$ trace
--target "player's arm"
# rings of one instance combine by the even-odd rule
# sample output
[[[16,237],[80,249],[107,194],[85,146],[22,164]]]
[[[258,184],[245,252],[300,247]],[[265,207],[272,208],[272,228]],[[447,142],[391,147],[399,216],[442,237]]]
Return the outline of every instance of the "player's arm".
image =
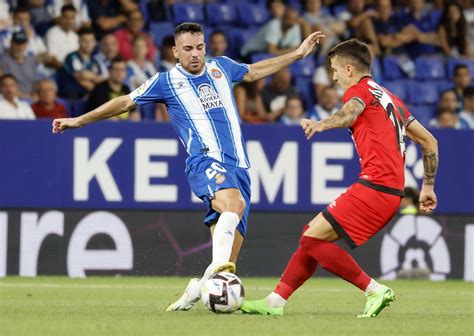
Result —
[[[309,139],[316,133],[322,132],[326,130],[337,128],[343,128],[351,126],[357,118],[363,111],[365,107],[364,103],[360,99],[356,98],[352,98],[344,104],[342,108],[338,111],[333,114],[329,117],[325,119],[320,121],[316,121],[307,119],[302,119],[301,123],[300,123],[305,133],[305,136]]]
[[[314,48],[319,42],[321,38],[325,37],[320,30],[309,35],[296,50],[277,57],[271,58],[249,65],[249,71],[244,76],[244,81],[254,81],[264,77],[266,77],[291,64],[298,60],[307,56],[312,52]]]
[[[107,102],[93,110],[85,114],[75,118],[68,118],[54,119],[52,125],[52,132],[56,134],[57,132],[63,133],[66,128],[78,128],[94,122],[116,116],[134,109],[135,107],[135,103],[128,94],[113,99]]]
[[[436,138],[417,121],[413,120],[407,127],[407,136],[413,141],[421,145],[422,152],[424,171],[422,187],[419,198],[420,209],[424,212],[430,212],[436,208],[437,202],[437,198],[434,189],[434,184],[438,166],[439,159],[438,156],[438,144]]]

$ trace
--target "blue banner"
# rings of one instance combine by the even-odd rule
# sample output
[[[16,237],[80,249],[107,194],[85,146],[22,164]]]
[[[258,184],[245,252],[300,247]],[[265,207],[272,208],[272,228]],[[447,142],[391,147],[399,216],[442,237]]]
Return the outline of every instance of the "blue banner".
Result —
[[[203,209],[203,204],[191,194],[184,171],[186,152],[169,124],[121,122],[102,122],[58,135],[51,134],[51,121],[0,121],[0,208],[120,209],[136,210],[141,209]],[[244,125],[243,129],[251,162],[252,194],[253,210],[272,211],[303,211],[316,212],[323,208],[356,180],[360,169],[357,154],[347,130],[336,130],[323,133],[307,142],[301,128],[278,125]],[[439,203],[436,212],[442,214],[474,214],[474,131],[433,130],[440,146],[440,163],[436,186]],[[407,184],[420,186],[423,168],[419,146],[410,143],[407,147]]]

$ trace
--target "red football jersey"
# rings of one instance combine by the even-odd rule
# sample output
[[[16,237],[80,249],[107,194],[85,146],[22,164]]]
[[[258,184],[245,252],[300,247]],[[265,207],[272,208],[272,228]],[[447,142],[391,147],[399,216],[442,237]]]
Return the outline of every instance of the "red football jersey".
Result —
[[[350,129],[360,159],[361,171],[359,178],[376,185],[403,191],[405,183],[404,171],[405,167],[405,147],[404,138],[406,126],[414,119],[402,101],[385,88],[375,83],[371,77],[363,77],[359,82],[348,89],[343,96],[343,104],[352,99],[356,99],[364,105],[365,109],[357,118]]]

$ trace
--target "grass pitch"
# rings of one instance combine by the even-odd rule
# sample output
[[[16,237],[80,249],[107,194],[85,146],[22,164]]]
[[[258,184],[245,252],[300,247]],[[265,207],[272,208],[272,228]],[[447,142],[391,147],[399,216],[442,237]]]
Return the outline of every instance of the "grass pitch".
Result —
[[[228,315],[216,315],[206,310],[200,303],[196,310],[185,312],[165,312],[167,305],[180,296],[188,280],[184,278],[160,277],[92,277],[85,279],[71,279],[64,277],[48,277],[28,278],[9,277],[0,279],[0,335],[210,335],[237,335],[241,336],[254,335],[408,335],[474,335],[474,284],[457,281],[449,281],[436,283],[424,281],[402,281],[386,282],[396,293],[396,301],[376,318],[359,320],[355,316],[363,311],[365,299],[359,291],[341,280],[314,278],[309,281],[291,298],[283,317],[253,316],[236,313]],[[247,298],[252,299],[262,298],[269,293],[277,282],[277,278],[243,278]]]

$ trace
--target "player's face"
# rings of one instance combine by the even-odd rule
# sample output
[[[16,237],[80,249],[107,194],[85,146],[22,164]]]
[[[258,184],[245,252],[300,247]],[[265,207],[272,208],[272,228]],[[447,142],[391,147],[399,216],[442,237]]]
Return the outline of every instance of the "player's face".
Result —
[[[206,50],[205,51],[204,35],[195,33],[182,33],[176,40],[176,45],[173,49],[173,54],[179,61],[182,67],[187,71],[192,74],[197,74],[201,72],[204,66]]]
[[[331,58],[331,68],[333,75],[333,81],[339,85],[344,89],[342,90],[346,90],[352,85],[351,78],[352,70],[352,66],[348,64],[341,59],[337,55]]]

